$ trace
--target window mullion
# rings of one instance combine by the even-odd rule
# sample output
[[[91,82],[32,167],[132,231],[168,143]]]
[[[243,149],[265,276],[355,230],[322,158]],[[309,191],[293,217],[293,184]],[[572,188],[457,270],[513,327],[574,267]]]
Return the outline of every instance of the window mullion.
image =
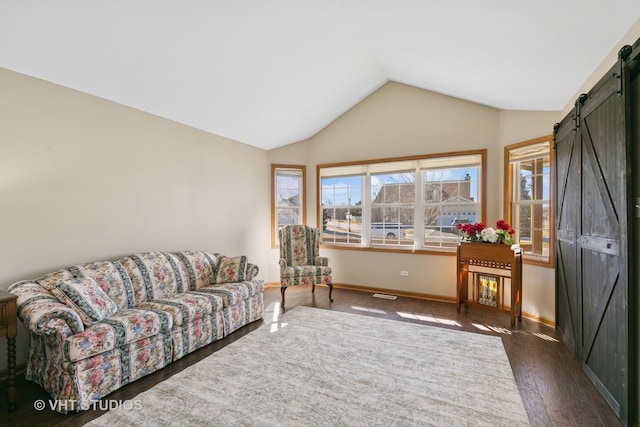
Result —
[[[371,175],[368,170],[364,175],[364,180],[362,216],[362,245],[366,247],[371,247],[371,208],[372,204],[371,195]]]
[[[416,178],[416,198],[414,202],[414,249],[420,249],[424,247],[424,237],[425,233],[424,228],[424,213],[425,209],[424,190],[424,172],[420,170],[419,166],[417,166],[415,174]]]

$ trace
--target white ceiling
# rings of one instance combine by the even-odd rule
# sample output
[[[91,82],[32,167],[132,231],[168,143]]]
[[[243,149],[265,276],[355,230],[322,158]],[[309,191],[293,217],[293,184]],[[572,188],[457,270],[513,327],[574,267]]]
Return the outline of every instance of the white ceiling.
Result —
[[[536,110],[561,110],[621,38],[640,17],[640,0],[272,0],[170,0],[60,0],[54,1],[0,0],[0,67],[63,85],[261,148],[270,149],[309,138],[390,79],[399,82],[501,109]]]

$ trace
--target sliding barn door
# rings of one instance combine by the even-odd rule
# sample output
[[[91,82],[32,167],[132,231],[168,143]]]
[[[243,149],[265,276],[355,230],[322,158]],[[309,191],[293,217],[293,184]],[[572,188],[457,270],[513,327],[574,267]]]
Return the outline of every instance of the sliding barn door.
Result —
[[[580,307],[578,303],[580,296],[577,275],[576,227],[579,213],[579,197],[580,139],[577,131],[575,109],[565,120],[557,125],[554,130],[556,178],[556,216],[555,220],[556,228],[555,234],[556,238],[556,330],[560,338],[577,358],[579,354],[578,345],[579,345]]]
[[[555,127],[556,166],[557,170],[556,225],[556,328],[559,336],[580,361],[585,372],[622,421],[627,425],[630,416],[629,399],[634,382],[632,374],[636,361],[630,360],[633,350],[634,317],[630,301],[629,245],[631,193],[630,142],[631,95],[628,60],[631,48],[621,50],[621,60],[589,93],[580,96],[572,113]]]
[[[579,104],[579,131],[582,144],[581,167],[581,208],[577,238],[582,294],[581,360],[585,371],[618,415],[624,420],[627,407],[629,364],[629,351],[628,338],[630,323],[628,311],[629,295],[628,266],[627,213],[628,206],[627,151],[629,134],[626,113],[628,102],[622,87],[621,77],[612,76],[599,84],[587,97],[581,97]]]

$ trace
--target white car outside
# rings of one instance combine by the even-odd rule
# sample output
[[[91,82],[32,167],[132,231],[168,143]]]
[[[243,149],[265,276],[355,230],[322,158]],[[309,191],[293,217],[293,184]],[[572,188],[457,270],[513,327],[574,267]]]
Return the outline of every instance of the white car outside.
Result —
[[[405,238],[405,229],[409,228],[413,229],[413,226],[405,226],[399,223],[395,222],[375,222],[371,224],[371,237],[373,238],[400,239]]]

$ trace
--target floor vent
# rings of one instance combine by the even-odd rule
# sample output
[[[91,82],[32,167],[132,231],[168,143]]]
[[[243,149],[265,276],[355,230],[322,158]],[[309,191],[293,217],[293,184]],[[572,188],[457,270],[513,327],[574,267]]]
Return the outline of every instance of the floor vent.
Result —
[[[381,294],[376,293],[376,294],[373,295],[373,297],[380,298],[384,299],[395,300],[397,297],[393,295]]]

